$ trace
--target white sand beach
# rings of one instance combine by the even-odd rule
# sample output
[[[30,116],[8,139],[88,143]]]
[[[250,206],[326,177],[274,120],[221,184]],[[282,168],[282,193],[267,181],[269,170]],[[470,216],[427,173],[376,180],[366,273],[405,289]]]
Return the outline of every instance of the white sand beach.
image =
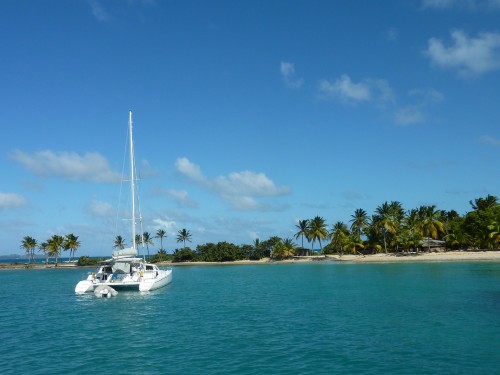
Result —
[[[251,260],[246,260],[227,262],[185,262],[179,263],[163,262],[158,264],[158,266],[180,266],[223,265],[255,265],[278,264],[282,263],[287,264],[317,262],[365,263],[407,263],[430,262],[500,262],[500,251],[450,251],[448,252],[435,252],[429,253],[425,252],[405,254],[387,254],[383,253],[366,255],[355,255],[349,254],[341,255],[333,255],[321,256],[323,255],[297,257],[281,260],[275,260],[268,258],[253,261]],[[0,269],[21,268],[27,268],[25,264],[0,264]],[[58,268],[71,267],[77,267],[74,263],[72,264],[58,264]],[[35,265],[30,265],[29,268],[46,268],[47,266],[40,264]],[[49,267],[54,269],[54,264]]]
[[[428,253],[424,252],[420,253],[400,254],[387,254],[383,253],[363,256],[361,255],[345,255],[341,256],[333,255],[328,257],[338,261],[356,263],[402,263],[425,262],[459,262],[482,261],[500,261],[500,251],[451,251],[447,252],[434,252]]]
[[[463,262],[486,261],[500,262],[500,251],[451,251],[447,252],[443,252],[425,253],[427,252],[404,254],[385,254],[385,253],[366,255],[367,256],[350,254],[342,255],[313,256],[295,257],[283,260],[273,260],[269,258],[265,258],[256,261],[246,260],[230,262],[195,262],[173,263],[167,262],[158,264],[162,266],[205,265],[247,265],[251,264],[258,265],[285,263],[327,262],[330,261],[334,262],[357,263],[406,263],[429,262]]]

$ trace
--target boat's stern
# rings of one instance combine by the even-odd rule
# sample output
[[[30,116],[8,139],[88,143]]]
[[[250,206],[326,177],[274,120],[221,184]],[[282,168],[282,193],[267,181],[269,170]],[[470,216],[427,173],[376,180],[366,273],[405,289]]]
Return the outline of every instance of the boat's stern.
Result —
[[[172,269],[166,270],[160,270],[156,267],[154,272],[150,272],[145,274],[141,280],[139,286],[139,291],[146,292],[154,290],[162,287],[168,284],[172,281]]]
[[[78,294],[83,294],[88,292],[92,292],[94,289],[94,284],[92,280],[83,280],[79,282],[78,283],[75,288],[75,293]]]

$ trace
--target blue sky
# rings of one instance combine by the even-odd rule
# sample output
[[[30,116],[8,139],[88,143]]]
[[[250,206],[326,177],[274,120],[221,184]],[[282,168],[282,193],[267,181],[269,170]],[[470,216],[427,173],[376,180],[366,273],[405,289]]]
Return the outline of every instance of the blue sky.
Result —
[[[321,216],[331,225],[338,220],[348,222],[355,209],[364,208],[370,214],[385,201],[399,200],[407,210],[426,203],[464,214],[470,209],[469,201],[490,194],[500,196],[500,0],[320,1],[189,1],[132,0],[0,1],[1,46],[0,125],[0,254],[21,253],[20,240],[27,234],[42,242],[54,234],[74,233],[81,239],[80,255],[109,255],[116,234],[129,238],[118,210],[129,110],[133,110],[136,157],[142,180],[140,187],[144,229],[154,234],[160,227],[168,232],[164,245],[170,251],[180,246],[175,239],[178,229],[186,228],[192,233],[191,245],[223,241],[244,245],[273,236],[292,237],[298,220]]]

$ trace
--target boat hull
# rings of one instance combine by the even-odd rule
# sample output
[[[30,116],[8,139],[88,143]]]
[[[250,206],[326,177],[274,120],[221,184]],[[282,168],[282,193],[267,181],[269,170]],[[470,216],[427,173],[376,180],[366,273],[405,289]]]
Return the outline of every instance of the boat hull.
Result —
[[[167,285],[172,281],[172,269],[167,270],[161,270],[157,271],[153,274],[144,274],[143,277],[126,279],[122,281],[117,281],[112,279],[108,281],[101,281],[90,276],[88,279],[80,281],[75,288],[75,294],[83,294],[93,292],[97,288],[101,286],[109,286],[116,290],[126,290],[146,292],[158,289]]]
[[[146,278],[142,280],[139,284],[139,291],[145,292],[153,290],[158,289],[169,284],[172,280],[172,269],[168,270],[160,270],[158,275],[156,278],[150,279]]]
[[[82,280],[76,285],[75,289],[75,293],[79,294],[83,294],[89,292],[93,292],[95,287],[97,286],[90,280]]]

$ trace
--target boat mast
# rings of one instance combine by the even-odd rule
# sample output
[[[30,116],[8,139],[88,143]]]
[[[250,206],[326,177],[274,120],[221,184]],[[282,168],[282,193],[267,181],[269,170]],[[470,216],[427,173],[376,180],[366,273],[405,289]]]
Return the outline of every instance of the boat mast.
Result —
[[[134,151],[132,133],[132,111],[129,111],[129,128],[130,150],[130,179],[131,179],[130,183],[131,187],[131,199],[132,207],[131,205],[132,213],[132,241],[133,247],[137,252],[136,241],[136,227],[135,204],[135,174]]]

